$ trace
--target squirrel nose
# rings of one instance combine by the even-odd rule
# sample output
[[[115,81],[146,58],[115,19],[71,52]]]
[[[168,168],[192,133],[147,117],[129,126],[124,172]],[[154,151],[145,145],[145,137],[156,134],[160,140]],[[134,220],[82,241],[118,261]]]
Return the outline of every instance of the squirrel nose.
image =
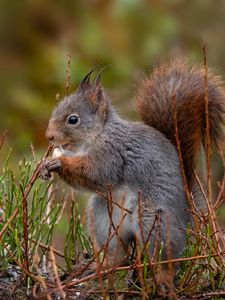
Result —
[[[54,139],[54,134],[48,129],[47,128],[46,134],[46,138],[50,140],[51,141],[55,140]]]
[[[52,136],[54,135],[50,136],[47,138],[51,141],[55,140],[54,139],[54,136]]]

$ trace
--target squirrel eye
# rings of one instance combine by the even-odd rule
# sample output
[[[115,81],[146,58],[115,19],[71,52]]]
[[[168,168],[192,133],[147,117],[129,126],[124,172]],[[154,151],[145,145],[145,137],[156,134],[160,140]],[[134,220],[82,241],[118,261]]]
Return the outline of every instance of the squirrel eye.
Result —
[[[71,115],[68,119],[69,124],[75,125],[76,124],[79,122],[79,119],[77,115]]]

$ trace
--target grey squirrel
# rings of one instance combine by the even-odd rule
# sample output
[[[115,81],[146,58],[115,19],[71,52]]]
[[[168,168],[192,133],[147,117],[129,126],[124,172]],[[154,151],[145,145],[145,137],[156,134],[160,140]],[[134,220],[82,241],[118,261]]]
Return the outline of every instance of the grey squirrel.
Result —
[[[184,168],[188,185],[191,191],[194,183],[193,174],[200,145],[204,144],[205,130],[205,97],[204,68],[196,65],[190,65],[185,59],[178,59],[158,67],[141,84],[136,96],[136,108],[143,122],[132,122],[121,119],[114,110],[101,84],[99,76],[95,81],[91,80],[91,72],[82,80],[76,92],[65,98],[57,105],[51,116],[46,134],[47,138],[53,142],[60,155],[43,161],[42,177],[48,178],[51,172],[57,172],[61,178],[74,188],[89,190],[92,194],[89,203],[88,213],[89,221],[89,229],[95,236],[97,245],[100,249],[108,240],[108,251],[117,262],[124,257],[132,242],[136,240],[142,248],[148,241],[148,252],[153,255],[155,240],[159,239],[157,251],[162,246],[162,255],[166,258],[166,239],[169,227],[170,235],[170,245],[172,257],[179,257],[185,245],[186,232],[180,228],[186,228],[191,221],[191,217],[184,189],[176,145],[173,115],[173,100],[174,94],[176,100],[177,124]],[[220,78],[209,72],[208,81],[209,112],[210,134],[212,145],[216,151],[224,139],[222,128],[225,122],[225,92]],[[112,220],[110,220],[108,203],[101,193],[106,193],[107,187],[111,188],[113,200]],[[158,235],[156,228],[152,228],[157,214],[160,214],[160,231]],[[109,229],[111,221],[118,230],[109,241]],[[121,207],[129,211],[121,222],[121,217],[124,213]],[[141,210],[140,214],[138,201],[140,201]]]

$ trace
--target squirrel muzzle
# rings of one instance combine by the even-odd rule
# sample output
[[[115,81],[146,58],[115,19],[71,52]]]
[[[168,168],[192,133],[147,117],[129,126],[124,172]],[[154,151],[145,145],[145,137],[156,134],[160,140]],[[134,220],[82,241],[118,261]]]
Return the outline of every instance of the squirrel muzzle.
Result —
[[[53,142],[55,139],[56,131],[57,133],[55,126],[54,127],[54,122],[50,121],[52,120],[50,118],[49,122],[46,132],[45,136],[46,136],[47,139]]]
[[[51,141],[54,141],[54,134],[52,130],[50,128],[49,130],[49,126],[46,131],[46,138]]]

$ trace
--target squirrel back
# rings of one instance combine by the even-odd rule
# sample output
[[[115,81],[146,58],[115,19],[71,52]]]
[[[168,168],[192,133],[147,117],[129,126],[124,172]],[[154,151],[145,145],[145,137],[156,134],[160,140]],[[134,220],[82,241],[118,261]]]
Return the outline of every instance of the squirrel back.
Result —
[[[163,133],[176,147],[174,112],[174,101],[177,114],[177,126],[184,168],[188,184],[190,185],[194,169],[196,165],[196,158],[200,145],[205,143],[206,128],[205,105],[205,81],[204,77],[205,73],[204,67],[194,65],[190,66],[186,60],[178,59],[167,64],[164,64],[155,69],[152,74],[143,81],[136,96],[136,108],[142,119],[146,124],[153,127]],[[225,90],[222,86],[222,82],[220,77],[214,75],[209,70],[208,77],[208,97],[209,125],[211,144],[213,150],[219,151],[220,147],[220,143],[224,141],[224,134],[221,127],[225,124]]]

